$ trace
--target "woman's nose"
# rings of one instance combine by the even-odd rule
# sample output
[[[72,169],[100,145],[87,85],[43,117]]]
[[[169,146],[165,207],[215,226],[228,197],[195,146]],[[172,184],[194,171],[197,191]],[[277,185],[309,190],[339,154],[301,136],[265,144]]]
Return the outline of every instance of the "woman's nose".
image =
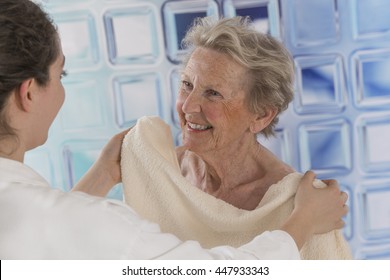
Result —
[[[188,95],[187,96],[183,103],[182,108],[183,112],[188,114],[191,113],[197,113],[201,111],[201,96],[198,92],[194,90]]]

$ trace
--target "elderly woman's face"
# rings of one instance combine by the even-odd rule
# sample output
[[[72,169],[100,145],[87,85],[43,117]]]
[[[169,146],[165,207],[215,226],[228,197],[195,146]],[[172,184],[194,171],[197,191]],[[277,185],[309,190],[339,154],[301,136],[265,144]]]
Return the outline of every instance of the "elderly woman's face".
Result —
[[[244,144],[248,139],[253,140],[253,133],[251,133],[249,128],[251,123],[256,117],[256,115],[248,111],[245,101],[246,95],[246,69],[232,60],[229,56],[210,49],[202,48],[197,48],[192,55],[182,74],[181,81],[181,85],[176,105],[177,110],[180,118],[183,137],[183,143],[188,149],[199,153],[224,149],[228,152],[232,149]]]

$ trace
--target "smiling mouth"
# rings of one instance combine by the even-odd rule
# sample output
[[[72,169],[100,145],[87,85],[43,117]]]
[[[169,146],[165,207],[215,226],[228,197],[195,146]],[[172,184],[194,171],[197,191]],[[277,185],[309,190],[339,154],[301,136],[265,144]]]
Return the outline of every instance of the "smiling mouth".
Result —
[[[212,128],[212,126],[210,125],[204,125],[196,124],[188,122],[187,122],[189,127],[194,130],[202,131]]]

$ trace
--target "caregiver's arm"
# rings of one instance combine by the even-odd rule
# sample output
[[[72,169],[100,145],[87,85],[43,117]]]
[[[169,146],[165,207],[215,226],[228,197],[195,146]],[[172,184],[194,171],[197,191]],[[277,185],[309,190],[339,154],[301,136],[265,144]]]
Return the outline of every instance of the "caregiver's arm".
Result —
[[[115,185],[121,182],[120,160],[121,158],[121,146],[124,138],[130,129],[128,129],[113,136],[103,149],[98,159],[97,160],[73,188],[72,191],[81,191],[96,196],[105,197],[112,188]]]
[[[333,180],[328,180],[324,182],[328,185],[326,188],[314,188],[313,183],[315,176],[314,172],[308,171],[302,178],[295,197],[295,204],[293,212],[281,229],[289,233],[295,241],[298,247],[301,248],[304,244],[312,235],[317,234],[325,233],[333,230],[342,228],[344,224],[342,217],[346,215],[348,211],[348,206],[345,204],[348,197],[346,193],[340,191],[337,181]]]

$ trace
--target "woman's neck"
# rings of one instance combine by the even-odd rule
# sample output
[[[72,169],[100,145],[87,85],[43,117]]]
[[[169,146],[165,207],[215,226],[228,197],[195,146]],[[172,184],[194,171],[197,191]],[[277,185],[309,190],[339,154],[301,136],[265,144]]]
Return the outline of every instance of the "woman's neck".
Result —
[[[22,162],[24,161],[25,151],[21,147],[18,142],[13,139],[3,139],[0,143],[0,157]]]
[[[236,149],[222,150],[224,149],[198,154],[201,159],[206,163],[209,168],[210,175],[219,177],[222,184],[227,186],[236,184],[245,183],[241,180],[247,181],[245,178],[253,177],[249,174],[255,173],[259,176],[266,171],[258,164],[261,163],[262,155],[262,146],[257,143],[250,143],[238,146]]]
[[[233,205],[242,209],[251,210],[255,208],[271,185],[276,183],[288,174],[295,171],[292,168],[280,160],[267,149],[256,142],[256,146],[245,151],[241,149],[239,152],[228,154],[222,154],[214,153],[213,156],[201,154],[201,156],[189,151],[182,147],[178,154],[182,173],[191,183],[204,191]]]

